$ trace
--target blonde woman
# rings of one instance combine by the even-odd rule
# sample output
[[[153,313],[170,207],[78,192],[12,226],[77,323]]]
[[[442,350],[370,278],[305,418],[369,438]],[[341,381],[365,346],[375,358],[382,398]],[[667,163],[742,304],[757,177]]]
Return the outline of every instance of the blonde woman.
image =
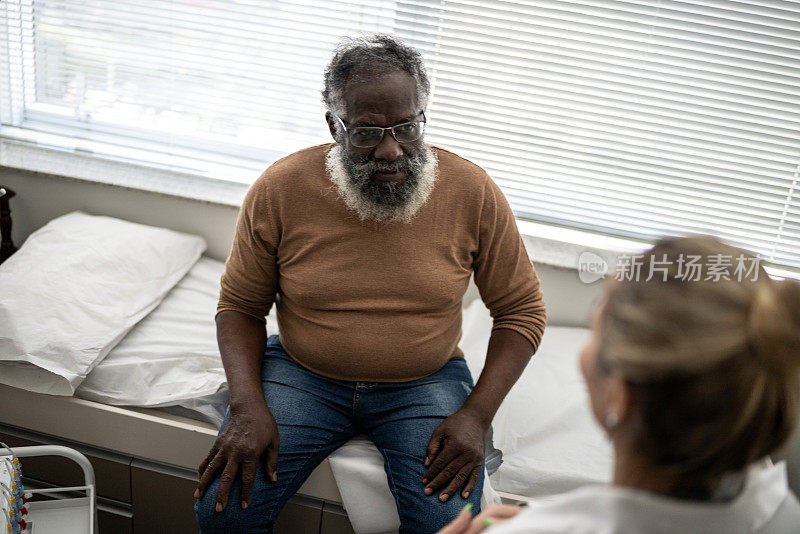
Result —
[[[612,485],[584,488],[522,508],[503,506],[490,507],[474,519],[466,510],[440,534],[481,532],[489,525],[491,534],[546,533],[800,533],[800,505],[787,486],[785,464],[773,465],[763,460],[785,443],[800,415],[800,282],[771,280],[753,256],[708,237],[666,238],[645,253],[638,275],[631,269],[625,281],[611,283],[593,318],[591,339],[582,350],[580,361],[595,418],[604,427],[614,447],[615,461]],[[703,272],[687,274],[689,263],[698,264],[699,255]]]

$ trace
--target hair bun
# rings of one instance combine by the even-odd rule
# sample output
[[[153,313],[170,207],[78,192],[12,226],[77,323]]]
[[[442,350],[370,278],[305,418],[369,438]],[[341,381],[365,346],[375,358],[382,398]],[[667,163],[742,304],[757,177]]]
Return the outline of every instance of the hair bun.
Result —
[[[779,373],[795,373],[800,371],[800,282],[793,280],[776,281],[767,279],[760,284],[750,308],[749,325],[751,343],[754,353],[766,366]]]

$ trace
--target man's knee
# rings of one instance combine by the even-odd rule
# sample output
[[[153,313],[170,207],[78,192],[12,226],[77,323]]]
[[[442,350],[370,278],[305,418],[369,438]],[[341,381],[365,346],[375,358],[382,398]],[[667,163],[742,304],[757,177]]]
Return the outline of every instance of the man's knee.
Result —
[[[455,519],[467,504],[472,504],[473,513],[480,511],[484,473],[480,474],[475,487],[465,500],[462,496],[463,487],[459,487],[444,503],[439,498],[442,492],[447,488],[447,484],[439,488],[430,495],[425,495],[422,480],[424,468],[421,460],[403,463],[390,455],[390,462],[386,463],[387,473],[390,479],[390,488],[395,495],[402,526],[400,531],[419,533],[436,532]]]
[[[224,510],[220,512],[216,512],[216,485],[214,485],[195,503],[195,514],[201,534],[244,533],[267,533],[272,532],[272,524],[274,520],[266,513],[263,507],[254,502],[246,509],[242,509],[239,500],[229,500]]]
[[[438,501],[438,495],[422,497],[421,502],[415,507],[404,510],[398,510],[401,520],[400,533],[424,534],[437,532],[457,517],[468,503],[472,504],[473,515],[479,513],[481,501],[480,492],[475,492],[466,499],[461,498],[460,495],[453,496],[445,502]]]
[[[481,490],[475,492],[466,499],[462,498],[458,495],[453,496],[443,503],[439,502],[432,509],[435,519],[433,522],[438,529],[442,528],[456,518],[468,504],[472,504],[471,512],[476,516],[481,510]]]

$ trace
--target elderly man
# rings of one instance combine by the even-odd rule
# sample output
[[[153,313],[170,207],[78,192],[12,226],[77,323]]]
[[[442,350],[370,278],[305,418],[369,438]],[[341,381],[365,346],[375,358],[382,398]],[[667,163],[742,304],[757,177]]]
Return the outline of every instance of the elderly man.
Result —
[[[218,341],[231,392],[229,415],[211,452],[201,466],[196,509],[202,532],[270,532],[280,510],[321,460],[357,433],[368,434],[384,457],[389,484],[397,505],[403,532],[431,532],[445,526],[469,501],[477,511],[482,485],[484,439],[495,412],[535,351],[544,329],[545,313],[537,276],[525,251],[506,199],[483,170],[456,155],[424,144],[425,111],[430,89],[420,53],[387,35],[349,41],[340,47],[326,70],[323,97],[328,125],[336,144],[311,147],[277,161],[251,186],[240,212],[233,248],[227,262],[217,314]],[[462,299],[472,274],[494,321],[484,369],[475,387],[459,347]],[[275,302],[280,336],[265,337],[264,317]]]

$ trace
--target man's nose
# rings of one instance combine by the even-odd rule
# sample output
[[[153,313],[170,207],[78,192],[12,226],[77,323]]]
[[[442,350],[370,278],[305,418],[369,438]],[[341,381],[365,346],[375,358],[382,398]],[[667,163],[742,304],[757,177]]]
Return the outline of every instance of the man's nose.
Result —
[[[381,141],[377,146],[374,153],[375,158],[391,162],[399,158],[403,155],[403,150],[401,145],[397,142],[389,131],[386,131]]]

